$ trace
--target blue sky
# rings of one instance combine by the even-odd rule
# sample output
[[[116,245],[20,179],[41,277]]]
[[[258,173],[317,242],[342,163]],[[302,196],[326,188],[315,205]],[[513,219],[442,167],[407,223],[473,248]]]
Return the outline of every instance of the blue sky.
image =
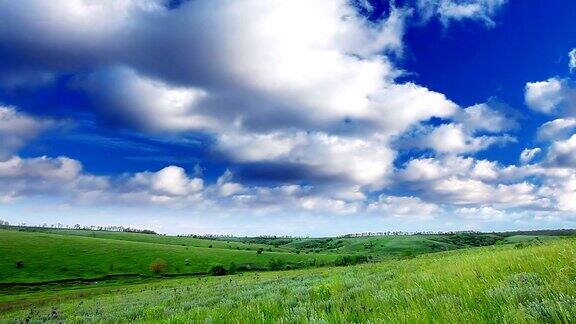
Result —
[[[576,55],[576,4],[569,1],[443,0],[369,1],[326,0],[314,1],[266,1],[60,0],[56,1],[26,0],[0,3],[0,218],[11,222],[116,225],[150,228],[167,233],[191,233],[331,235],[354,232],[397,230],[497,230],[574,227],[576,219]]]

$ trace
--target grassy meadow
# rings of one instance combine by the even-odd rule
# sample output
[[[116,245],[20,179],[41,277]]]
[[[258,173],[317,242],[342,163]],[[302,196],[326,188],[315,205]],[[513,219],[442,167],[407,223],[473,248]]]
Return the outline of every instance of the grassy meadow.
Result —
[[[568,323],[576,321],[576,237],[572,231],[556,231],[497,233],[464,233],[333,237],[319,238],[257,237],[181,237],[138,233],[42,228],[9,227],[0,230],[0,323],[37,322],[96,322],[247,323],[315,323],[444,322],[475,323],[483,322],[524,323],[549,322]],[[154,270],[158,263],[162,265],[161,271]]]
[[[414,258],[342,267],[331,267],[275,272],[247,273],[223,277],[207,277],[168,279],[144,284],[127,285],[83,297],[72,296],[62,299],[46,294],[41,295],[42,302],[30,301],[31,306],[5,310],[0,316],[4,322],[124,322],[221,323],[413,323],[570,323],[576,321],[576,238],[566,238],[528,244],[498,245],[421,255]]]
[[[333,262],[337,256],[333,254],[304,254],[263,251],[259,253],[253,250],[239,250],[235,248],[227,248],[187,246],[105,238],[94,238],[89,236],[67,235],[39,232],[0,230],[0,283],[24,283],[66,279],[99,277],[112,274],[128,274],[153,275],[149,266],[159,258],[167,262],[163,274],[207,273],[212,265],[220,264],[228,268],[232,262],[238,267],[267,268],[272,258],[295,267]],[[144,234],[128,234],[118,233],[120,237],[124,236],[139,237]],[[15,267],[18,261],[22,262],[22,268]],[[187,237],[181,240],[187,242]]]
[[[268,250],[282,252],[286,252],[290,250],[277,248],[277,247],[264,244],[237,242],[233,240],[228,241],[184,236],[176,236],[154,235],[138,233],[120,232],[101,231],[62,229],[43,229],[42,232],[64,235],[68,235],[117,240],[150,243],[209,248],[209,247],[226,249],[257,250],[261,248]]]

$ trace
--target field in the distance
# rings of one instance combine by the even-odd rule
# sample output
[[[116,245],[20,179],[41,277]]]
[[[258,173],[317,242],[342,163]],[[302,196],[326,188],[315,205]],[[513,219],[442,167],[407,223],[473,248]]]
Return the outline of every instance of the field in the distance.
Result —
[[[5,321],[142,322],[169,321],[173,323],[206,322],[262,323],[379,322],[489,323],[570,323],[576,320],[576,238],[562,238],[548,241],[530,241],[422,255],[415,258],[344,267],[335,267],[276,272],[248,273],[224,277],[208,277],[169,279],[151,283],[126,286],[83,298],[77,295],[61,299],[57,298],[59,293],[43,295],[45,304],[31,302],[34,306],[6,311],[0,315]]]
[[[260,253],[254,249],[236,249],[235,246],[250,246],[243,243],[227,248],[227,242],[207,241],[207,247],[189,246],[184,243],[191,243],[189,238],[178,238],[183,244],[162,243],[165,237],[149,235],[150,239],[159,238],[157,243],[138,241],[145,234],[117,233],[117,238],[96,238],[88,236],[69,235],[49,233],[8,230],[0,230],[0,283],[22,283],[81,278],[93,278],[113,274],[128,274],[151,275],[150,265],[158,259],[164,260],[167,266],[162,274],[183,274],[206,273],[211,266],[218,264],[229,267],[232,262],[238,267],[267,268],[271,258],[298,267],[310,264],[327,263],[335,260],[337,256],[333,254],[300,254],[293,252],[275,252],[273,246]],[[22,262],[22,267],[17,267],[18,261]],[[264,245],[254,245],[260,249]],[[129,236],[131,240],[122,239]]]

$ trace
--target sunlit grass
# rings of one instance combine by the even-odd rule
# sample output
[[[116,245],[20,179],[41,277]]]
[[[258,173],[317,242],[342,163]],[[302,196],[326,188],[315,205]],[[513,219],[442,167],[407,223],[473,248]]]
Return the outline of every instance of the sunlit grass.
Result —
[[[119,292],[82,299],[78,299],[19,310],[1,315],[6,321],[47,320],[78,322],[117,322],[168,321],[172,323],[204,322],[267,323],[331,323],[335,322],[364,323],[393,322],[470,323],[501,322],[505,323],[562,322],[567,323],[576,321],[576,239],[565,239],[520,248],[509,246],[497,246],[425,255],[413,259],[345,267],[313,269],[282,272],[254,273],[233,276],[170,280],[127,288]]]

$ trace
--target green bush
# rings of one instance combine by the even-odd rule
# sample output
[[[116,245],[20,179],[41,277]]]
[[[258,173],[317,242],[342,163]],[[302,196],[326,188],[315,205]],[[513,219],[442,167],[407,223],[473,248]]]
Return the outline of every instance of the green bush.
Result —
[[[209,269],[209,273],[214,276],[222,276],[227,274],[227,271],[225,267],[221,264],[217,264],[210,267],[212,268]]]
[[[279,270],[284,269],[285,263],[283,260],[276,258],[271,258],[268,262],[268,268],[271,270]]]
[[[229,264],[228,271],[231,274],[235,274],[238,270],[238,268],[234,262],[232,262]]]
[[[368,262],[369,258],[365,255],[345,255],[339,257],[334,261],[334,265],[339,266],[344,266],[351,265]]]

